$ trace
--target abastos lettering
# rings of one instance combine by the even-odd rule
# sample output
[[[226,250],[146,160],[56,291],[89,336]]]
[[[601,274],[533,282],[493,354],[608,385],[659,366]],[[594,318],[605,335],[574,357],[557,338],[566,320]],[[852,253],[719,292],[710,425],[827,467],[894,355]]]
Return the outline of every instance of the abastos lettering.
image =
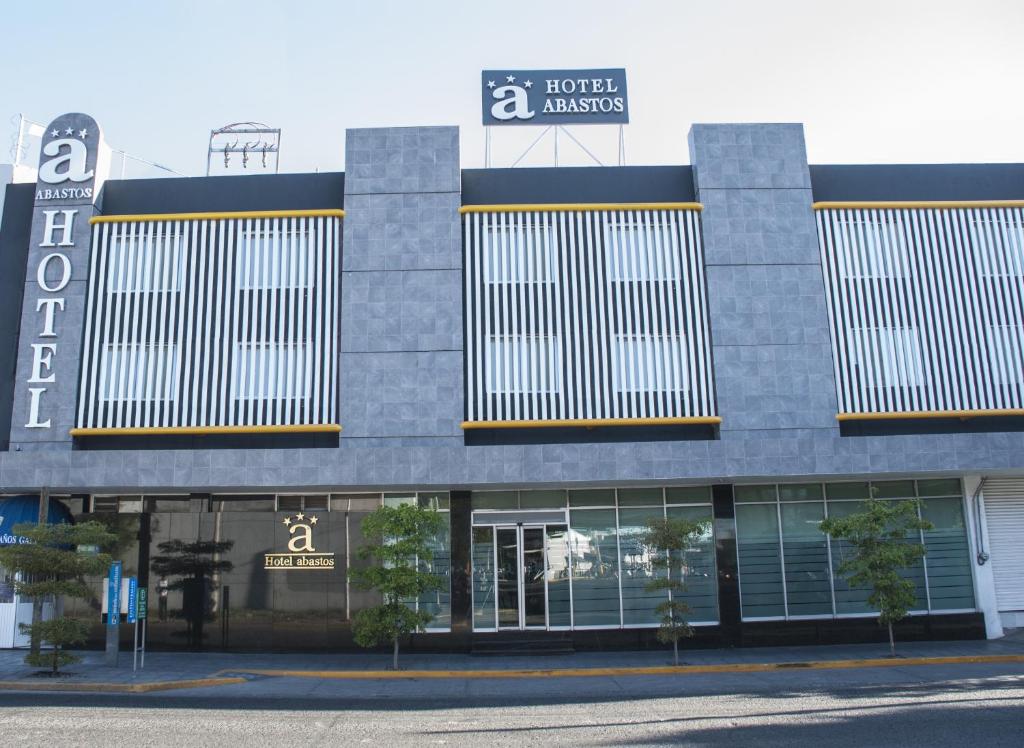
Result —
[[[628,122],[628,109],[625,72],[622,68],[584,71],[483,71],[484,107],[484,124],[525,124],[548,125],[599,123],[613,123],[624,124]]]
[[[93,187],[87,187],[85,188],[37,189],[35,198],[37,201],[48,200],[69,200],[92,199],[93,195]]]
[[[302,511],[293,517],[285,517],[281,524],[288,528],[289,538],[287,545],[290,553],[264,553],[264,570],[280,570],[295,569],[312,570],[316,569],[331,570],[335,568],[335,554],[331,552],[316,552],[312,538],[313,526],[317,524],[319,518],[315,515],[307,516]]]

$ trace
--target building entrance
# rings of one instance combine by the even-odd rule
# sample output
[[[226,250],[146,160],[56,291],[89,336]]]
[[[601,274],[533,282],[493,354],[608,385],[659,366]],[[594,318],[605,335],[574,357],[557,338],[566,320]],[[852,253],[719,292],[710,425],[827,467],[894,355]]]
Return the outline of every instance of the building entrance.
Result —
[[[494,516],[486,518],[496,523],[490,526],[480,526],[479,516],[474,531],[473,567],[474,583],[474,629],[478,631],[495,631],[545,630],[551,628],[568,628],[569,624],[569,556],[567,524],[543,524],[511,523],[509,518]]]

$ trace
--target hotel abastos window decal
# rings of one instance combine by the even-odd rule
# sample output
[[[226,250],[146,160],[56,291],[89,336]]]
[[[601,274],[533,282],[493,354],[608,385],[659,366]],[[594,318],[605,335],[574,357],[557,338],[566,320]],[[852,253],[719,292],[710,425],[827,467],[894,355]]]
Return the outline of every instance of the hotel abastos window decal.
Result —
[[[287,543],[288,553],[266,553],[264,569],[269,570],[300,569],[309,570],[320,569],[331,570],[335,569],[335,554],[331,552],[317,552],[313,542],[314,527],[318,524],[318,517],[300,512],[293,516],[287,516],[281,521],[288,530],[289,538]]]

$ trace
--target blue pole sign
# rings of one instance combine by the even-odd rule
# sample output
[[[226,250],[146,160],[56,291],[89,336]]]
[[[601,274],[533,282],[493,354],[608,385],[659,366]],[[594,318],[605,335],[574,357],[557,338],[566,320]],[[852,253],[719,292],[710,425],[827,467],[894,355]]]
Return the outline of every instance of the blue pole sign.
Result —
[[[122,571],[122,561],[116,561],[111,564],[108,579],[108,626],[117,626],[120,622],[120,602]]]
[[[127,622],[134,625],[137,619],[137,604],[138,582],[137,577],[130,577],[128,580]]]

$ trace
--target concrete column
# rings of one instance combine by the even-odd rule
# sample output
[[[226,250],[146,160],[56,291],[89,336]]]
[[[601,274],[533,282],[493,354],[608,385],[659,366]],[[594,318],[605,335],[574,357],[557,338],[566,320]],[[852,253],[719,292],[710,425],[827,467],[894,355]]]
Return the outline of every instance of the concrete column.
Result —
[[[981,486],[982,477],[978,475],[964,476],[966,528],[970,549],[972,573],[977,607],[984,615],[987,639],[1002,638],[1004,632],[998,608],[992,563],[989,557],[990,551],[984,509],[984,490]]]
[[[428,445],[433,438],[461,436],[463,405],[462,253],[458,209],[461,197],[457,127],[351,129],[347,131],[341,322],[341,402],[342,441],[392,437],[407,438],[410,446]],[[378,473],[386,483],[425,482],[433,469],[426,450],[410,448],[407,458]]]
[[[798,429],[822,438],[836,429],[837,406],[825,298],[802,125],[796,124],[697,124],[690,129],[689,144],[698,199],[704,206],[702,217],[711,331],[722,441],[758,439],[777,442],[781,431]]]

